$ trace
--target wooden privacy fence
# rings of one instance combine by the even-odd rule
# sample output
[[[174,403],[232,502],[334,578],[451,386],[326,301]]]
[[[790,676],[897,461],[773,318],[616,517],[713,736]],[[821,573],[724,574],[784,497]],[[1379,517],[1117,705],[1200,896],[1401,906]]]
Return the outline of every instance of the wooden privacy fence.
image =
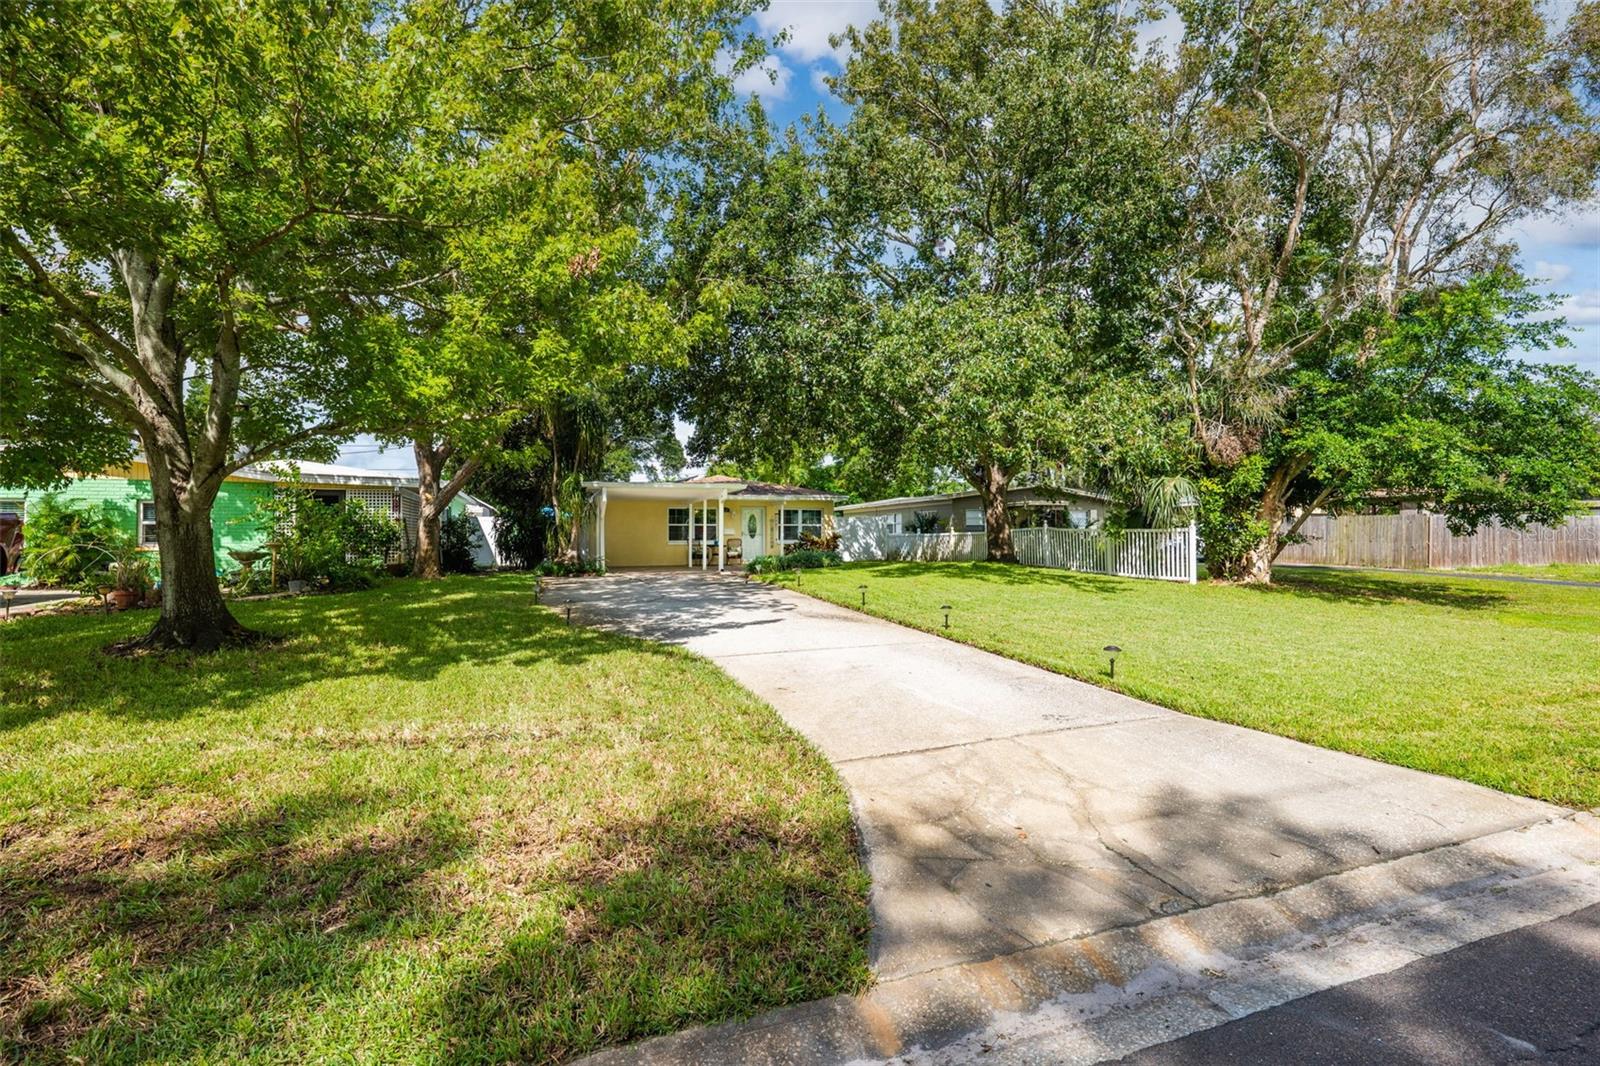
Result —
[[[1470,536],[1452,536],[1443,515],[1421,512],[1378,515],[1311,515],[1299,531],[1306,541],[1286,546],[1275,561],[1279,564],[1344,566],[1398,569],[1444,569],[1512,564],[1543,565],[1554,563],[1600,564],[1600,515],[1576,516],[1559,527],[1531,526],[1522,531],[1497,525],[1487,526]]]
[[[1058,568],[1118,576],[1189,582],[1196,581],[1196,537],[1194,528],[1124,530],[1116,535],[1094,530],[1041,527],[1014,530],[1013,539],[1019,561],[1026,565]]]
[[[1013,539],[1019,561],[1025,565],[1075,570],[1108,575],[1190,582],[1196,581],[1196,531],[1192,528],[1127,530],[1115,535],[1097,530],[1038,527],[1013,530]],[[930,534],[893,533],[881,517],[845,518],[838,523],[841,553],[846,560],[975,561],[987,558],[986,536],[981,532],[950,532]]]

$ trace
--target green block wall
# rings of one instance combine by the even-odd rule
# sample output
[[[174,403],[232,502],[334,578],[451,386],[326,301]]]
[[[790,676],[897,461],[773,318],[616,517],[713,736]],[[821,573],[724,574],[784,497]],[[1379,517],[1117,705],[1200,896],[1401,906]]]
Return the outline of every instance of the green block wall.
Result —
[[[225,481],[212,508],[213,544],[219,568],[230,571],[236,565],[224,554],[229,550],[246,550],[258,547],[265,537],[250,517],[260,502],[270,498],[273,486],[258,482]],[[45,492],[0,487],[0,499],[23,499],[25,508],[46,495],[54,495],[65,501],[108,505],[130,535],[138,535],[138,503],[153,499],[149,480],[112,477],[78,479],[60,490]]]

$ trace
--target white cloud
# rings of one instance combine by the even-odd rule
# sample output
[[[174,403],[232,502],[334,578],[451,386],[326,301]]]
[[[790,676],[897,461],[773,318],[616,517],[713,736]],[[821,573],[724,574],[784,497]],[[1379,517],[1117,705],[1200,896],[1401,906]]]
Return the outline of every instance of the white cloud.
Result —
[[[770,36],[787,29],[788,37],[780,50],[800,62],[806,63],[835,53],[828,39],[851,25],[863,27],[878,16],[876,0],[773,0],[766,9],[755,13],[754,18],[760,31]]]
[[[814,91],[820,95],[826,97],[830,95],[831,90],[825,79],[829,77],[836,77],[840,71],[824,63],[816,63],[810,69],[810,82]]]
[[[1600,325],[1600,289],[1590,289],[1562,297],[1562,303],[1557,312],[1572,325]]]
[[[1572,268],[1569,264],[1560,262],[1552,262],[1541,259],[1534,262],[1531,272],[1531,276],[1548,284],[1558,284],[1572,275]]]
[[[1562,214],[1543,216],[1526,221],[1514,229],[1511,236],[1521,244],[1540,244],[1571,248],[1600,249],[1600,202],[1582,206]]]
[[[734,78],[733,85],[736,91],[748,94],[758,94],[768,101],[788,99],[793,70],[772,55],[763,58],[760,63],[746,70]]]

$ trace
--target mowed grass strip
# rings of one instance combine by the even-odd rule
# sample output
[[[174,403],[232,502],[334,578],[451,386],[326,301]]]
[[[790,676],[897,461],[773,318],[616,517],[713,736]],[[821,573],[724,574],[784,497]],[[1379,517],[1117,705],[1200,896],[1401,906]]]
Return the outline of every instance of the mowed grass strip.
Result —
[[[779,575],[774,579],[845,606],[859,609],[861,583],[868,586],[868,612],[1186,712],[1575,807],[1600,806],[1600,590],[1471,579],[1279,568],[1272,588],[1142,581],[987,563],[883,563]],[[1114,682],[1107,676],[1105,645],[1122,647]],[[943,604],[951,605],[951,629],[941,629]]]
[[[500,576],[386,584],[370,592],[239,605],[242,622],[286,635],[284,644],[196,659],[117,659],[97,649],[150,625],[149,614],[23,619],[0,631],[0,1061],[187,1061],[556,1062],[610,1044],[860,988],[868,980],[866,888],[845,794],[829,764],[762,704],[708,663],[674,649],[571,627],[533,602],[529,578]]]
[[[1554,580],[1587,582],[1600,584],[1600,564],[1555,563],[1542,565],[1522,564],[1505,564],[1489,567],[1470,568],[1465,572],[1472,573],[1493,574]]]

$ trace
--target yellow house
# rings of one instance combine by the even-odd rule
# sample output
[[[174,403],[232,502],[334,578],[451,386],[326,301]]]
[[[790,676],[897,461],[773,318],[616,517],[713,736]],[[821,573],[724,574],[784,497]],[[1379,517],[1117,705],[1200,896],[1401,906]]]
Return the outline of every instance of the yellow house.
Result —
[[[694,567],[723,570],[759,556],[781,554],[800,542],[804,534],[820,536],[833,531],[836,496],[819,490],[715,475],[670,482],[585,481],[585,507],[581,525],[580,550],[585,559],[610,567]]]

